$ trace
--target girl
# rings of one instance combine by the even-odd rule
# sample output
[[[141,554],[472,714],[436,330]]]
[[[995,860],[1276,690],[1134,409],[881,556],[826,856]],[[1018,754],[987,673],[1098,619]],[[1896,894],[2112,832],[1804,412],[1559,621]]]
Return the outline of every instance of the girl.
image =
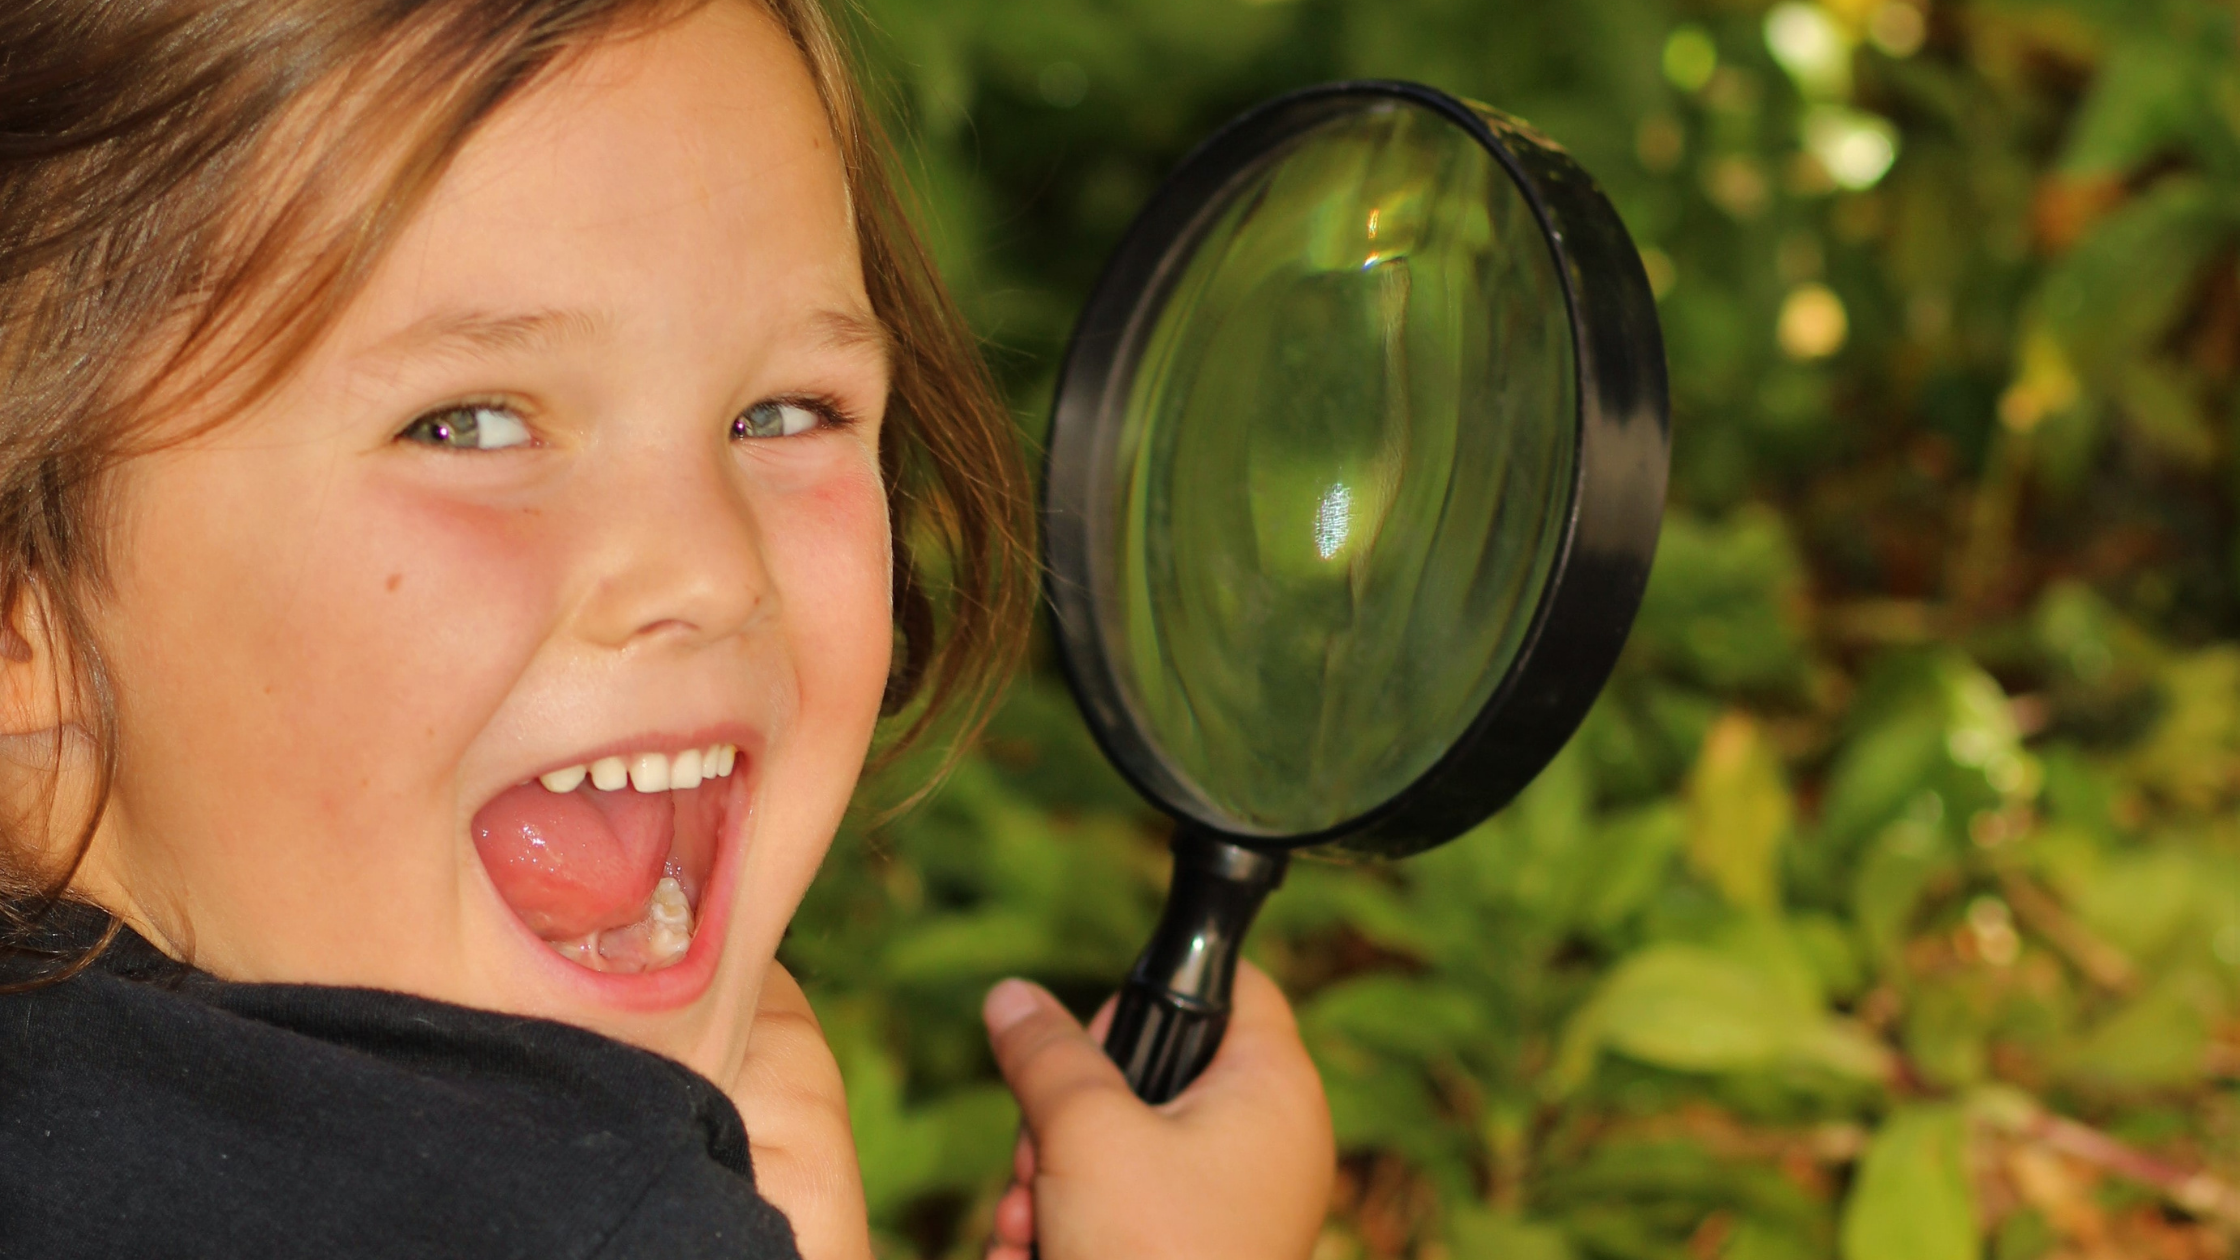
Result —
[[[11,1254],[434,1255],[865,1256],[869,1243],[836,1070],[774,949],[840,818],[883,709],[979,704],[1015,653],[1029,596],[1022,483],[1005,420],[880,171],[879,149],[824,19],[802,0],[16,0],[0,18],[0,777],[12,936],[0,1007],[0,1248]],[[1157,1111],[1135,1102],[1085,1033],[1039,989],[1007,981],[987,1001],[993,1048],[1026,1116],[1018,1183],[999,1207],[997,1252],[1048,1256],[1301,1256],[1312,1244],[1330,1171],[1329,1125],[1313,1074],[1273,986],[1249,976],[1224,1054],[1190,1094]],[[930,602],[911,547],[925,544],[949,598]]]

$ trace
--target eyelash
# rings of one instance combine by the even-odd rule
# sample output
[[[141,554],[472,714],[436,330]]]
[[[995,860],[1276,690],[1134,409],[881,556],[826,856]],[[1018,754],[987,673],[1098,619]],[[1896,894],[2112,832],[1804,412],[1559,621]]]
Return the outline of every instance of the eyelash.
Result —
[[[858,423],[857,418],[834,398],[822,395],[787,395],[763,400],[736,414],[729,427],[729,436],[733,441],[764,440],[772,436],[805,436],[822,431],[847,429]],[[526,431],[527,425],[516,405],[494,400],[467,400],[435,408],[416,417],[399,431],[394,440],[400,442],[415,441],[411,434],[425,426],[440,440],[422,443],[439,449],[478,451],[540,445],[534,434],[529,432],[526,441],[499,448],[451,446],[440,439],[448,436],[443,427],[449,417],[493,412],[507,417]],[[753,434],[747,429],[749,415],[765,407],[797,408],[813,415],[818,423],[796,434]]]
[[[733,441],[766,440],[770,437],[809,436],[819,432],[848,429],[857,423],[856,417],[834,398],[824,395],[786,395],[762,400],[737,414],[729,426],[729,436]],[[818,420],[815,426],[797,434],[756,435],[747,431],[748,417],[764,407],[794,407],[809,413]]]
[[[486,399],[455,402],[421,413],[396,434],[396,442],[417,441],[412,435],[424,427],[438,440],[421,443],[440,449],[467,451],[483,451],[495,449],[513,449],[536,444],[536,439],[516,406],[499,400]],[[475,446],[451,446],[447,439],[464,427],[451,422],[456,417],[469,417],[470,431],[479,435],[482,416],[501,416],[521,433],[524,440],[495,448]]]

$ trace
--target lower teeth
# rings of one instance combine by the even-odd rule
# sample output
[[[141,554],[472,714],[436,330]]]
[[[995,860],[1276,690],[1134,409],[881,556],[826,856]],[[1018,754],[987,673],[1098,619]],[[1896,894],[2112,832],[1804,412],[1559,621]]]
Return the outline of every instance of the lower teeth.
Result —
[[[691,906],[679,882],[672,875],[660,878],[639,921],[622,927],[602,930],[572,940],[549,942],[558,953],[583,966],[600,972],[631,973],[655,970],[673,964],[684,956],[691,943],[694,928]]]

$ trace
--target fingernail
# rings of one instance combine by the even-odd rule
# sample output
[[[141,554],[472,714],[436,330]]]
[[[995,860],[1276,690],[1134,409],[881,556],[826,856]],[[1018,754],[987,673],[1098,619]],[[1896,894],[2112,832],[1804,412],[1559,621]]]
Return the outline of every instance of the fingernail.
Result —
[[[992,988],[984,1001],[983,1018],[991,1032],[999,1034],[1038,1011],[1042,1005],[1038,990],[1027,982],[1016,979],[1005,979]]]

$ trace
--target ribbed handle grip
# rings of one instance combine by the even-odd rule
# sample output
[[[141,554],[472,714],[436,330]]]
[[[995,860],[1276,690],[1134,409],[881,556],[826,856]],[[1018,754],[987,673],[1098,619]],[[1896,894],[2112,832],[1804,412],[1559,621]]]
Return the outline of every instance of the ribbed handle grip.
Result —
[[[1228,1009],[1213,1010],[1169,992],[1131,982],[1122,988],[1106,1044],[1107,1052],[1119,1063],[1133,1091],[1149,1103],[1165,1102],[1180,1093],[1210,1062],[1227,1027]]]
[[[1263,900],[1282,880],[1287,860],[1185,831],[1174,842],[1175,873],[1160,923],[1121,991],[1105,1047],[1139,1097],[1157,1104],[1178,1095],[1211,1061],[1226,1030],[1239,947]]]

